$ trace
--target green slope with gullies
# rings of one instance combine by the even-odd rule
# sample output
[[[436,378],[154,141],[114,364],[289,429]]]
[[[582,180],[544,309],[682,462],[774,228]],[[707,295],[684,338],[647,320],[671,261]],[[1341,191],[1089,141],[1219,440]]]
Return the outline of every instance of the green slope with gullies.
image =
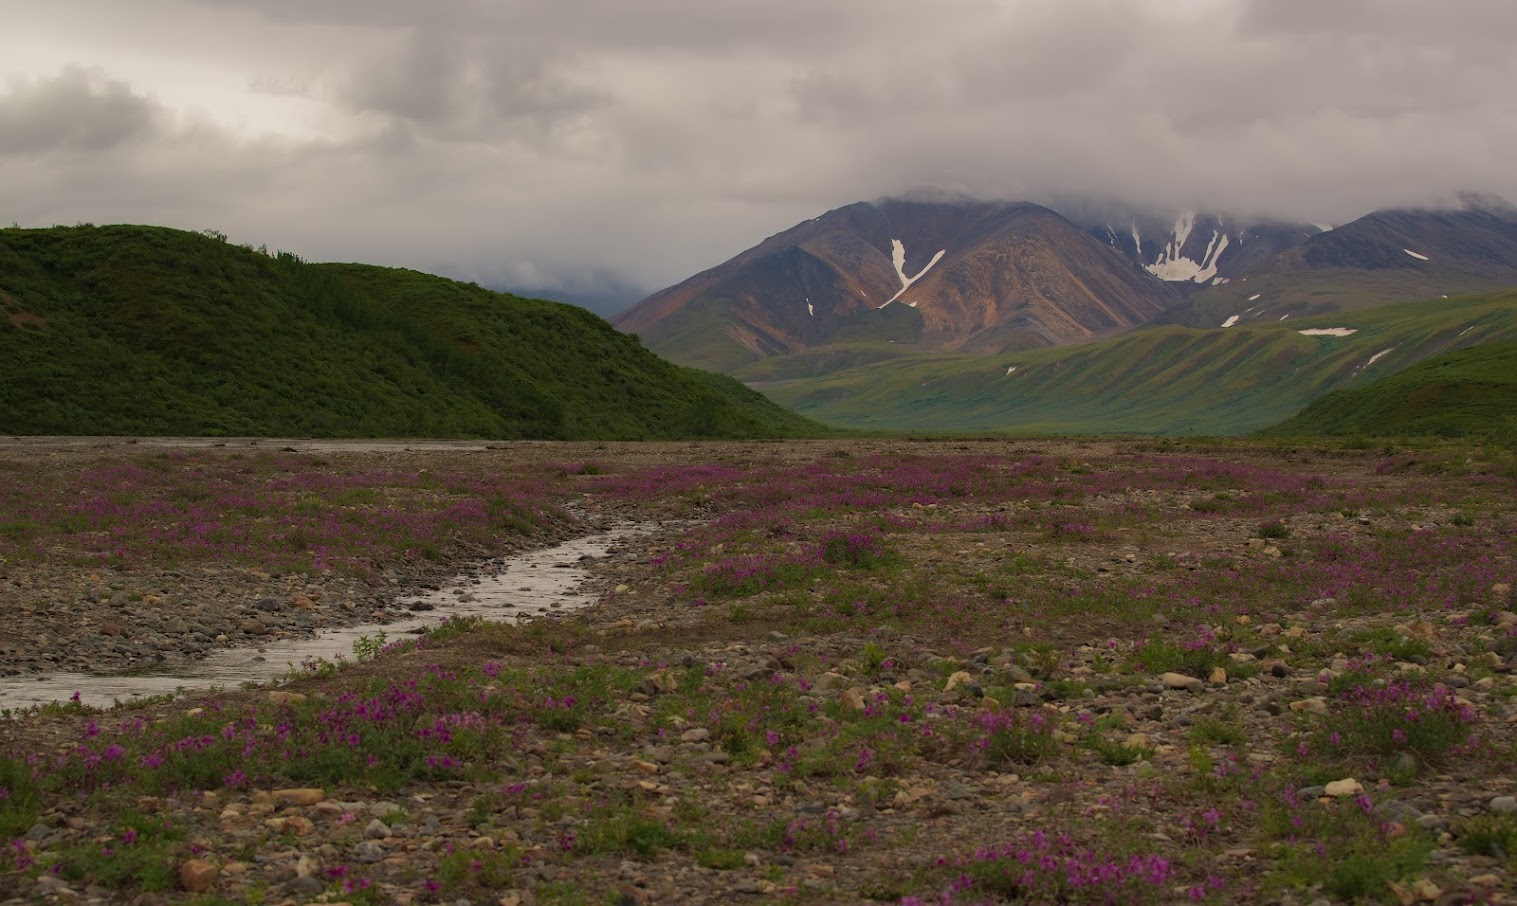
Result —
[[[143,225],[0,230],[0,433],[303,436],[366,436],[617,439],[815,435],[824,429],[780,408],[732,379],[672,365],[584,309],[500,293],[418,272],[369,266],[309,264],[290,254],[272,256],[201,234]]]
[[[1432,358],[1389,376],[1323,396],[1286,421],[1260,433],[1269,436],[1388,436],[1432,435],[1450,437],[1486,437],[1517,442],[1517,343],[1507,342],[1475,346]]]
[[[899,356],[817,376],[755,375],[771,397],[803,414],[834,424],[871,429],[1075,433],[1233,434],[1274,425],[1327,392],[1364,384],[1433,356],[1481,344],[1517,340],[1517,290],[1499,293],[1435,300],[1347,312],[1312,319],[1218,329],[1157,326],[1090,344],[993,356]],[[1300,330],[1352,329],[1349,335],[1303,335]]]

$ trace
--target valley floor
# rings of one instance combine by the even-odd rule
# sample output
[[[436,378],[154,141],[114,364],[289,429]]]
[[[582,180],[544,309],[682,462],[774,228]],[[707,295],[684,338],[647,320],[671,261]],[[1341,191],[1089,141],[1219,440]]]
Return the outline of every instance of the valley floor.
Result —
[[[484,559],[631,518],[653,530],[592,567],[598,603],[566,617],[518,626],[452,621],[418,640],[376,640],[340,663],[311,663],[279,685],[152,700],[103,711],[67,702],[5,717],[0,752],[0,902],[205,903],[1114,903],[1511,902],[1517,899],[1517,558],[1517,468],[1508,452],[1472,448],[1337,450],[1138,441],[847,441],[779,443],[376,445],[11,442],[0,446],[0,668],[152,668],[223,646],[386,616],[396,597]]]

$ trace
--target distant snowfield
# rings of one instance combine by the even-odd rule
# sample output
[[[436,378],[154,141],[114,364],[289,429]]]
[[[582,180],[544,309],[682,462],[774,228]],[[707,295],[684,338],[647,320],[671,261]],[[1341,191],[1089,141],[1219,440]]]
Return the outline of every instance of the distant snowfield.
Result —
[[[1006,370],[1005,376],[1009,376],[1017,370],[1018,366],[1012,365]]]
[[[1202,284],[1218,280],[1226,282],[1224,278],[1217,278],[1218,261],[1230,242],[1230,236],[1219,231],[1214,231],[1200,262],[1182,256],[1181,251],[1194,228],[1195,212],[1186,212],[1179,216],[1174,225],[1173,237],[1154,264],[1145,265],[1145,269],[1161,279],[1171,282],[1193,282]],[[1135,243],[1138,239],[1138,231],[1134,223],[1133,232]]]
[[[908,276],[904,270],[906,254],[903,242],[899,239],[892,239],[892,261],[895,269],[902,283],[901,289],[881,306],[882,308],[897,300],[908,289],[936,265],[946,253],[946,249],[938,251],[924,268],[914,276]],[[911,307],[915,307],[915,303],[910,303]]]
[[[1372,356],[1365,364],[1363,367],[1367,368],[1373,365],[1377,361],[1394,350],[1395,346],[1381,351]]]
[[[1430,261],[1429,257],[1411,250],[1409,249],[1403,249],[1404,253],[1418,260],[1425,261]]]
[[[1321,328],[1303,329],[1296,331],[1300,334],[1306,336],[1322,336],[1345,337],[1356,333],[1358,329],[1348,328],[1336,327],[1334,328]]]
[[[1219,326],[1222,328],[1228,328],[1238,323],[1240,319],[1240,315],[1232,315]]]

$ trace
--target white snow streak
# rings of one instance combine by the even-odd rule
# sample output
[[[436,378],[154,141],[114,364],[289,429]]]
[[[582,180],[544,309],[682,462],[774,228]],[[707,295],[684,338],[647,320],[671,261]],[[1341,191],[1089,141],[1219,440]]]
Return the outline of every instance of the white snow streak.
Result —
[[[1456,339],[1463,336],[1473,329],[1474,325],[1468,327],[1457,336]]]
[[[1246,300],[1251,302],[1258,300],[1262,294],[1254,294]]]
[[[1305,336],[1322,336],[1345,337],[1356,333],[1358,329],[1336,327],[1334,328],[1318,328],[1297,330],[1298,333]]]
[[[808,314],[814,318],[814,308],[808,296],[806,299],[806,303],[808,310]]]
[[[1240,315],[1232,315],[1220,325],[1223,328],[1228,328],[1237,324],[1240,319]]]
[[[1186,243],[1194,227],[1196,212],[1184,212],[1177,217],[1174,227],[1172,245],[1176,255]]]
[[[1018,366],[1012,364],[1007,370],[1005,376],[1009,376],[1016,371]]]
[[[1131,235],[1133,239],[1135,247],[1135,254],[1141,258],[1142,254],[1141,240],[1138,228],[1134,220],[1131,225]]]
[[[1394,351],[1395,347],[1392,347],[1375,354],[1366,362],[1363,368],[1367,368],[1371,366],[1382,357]]]
[[[1229,278],[1219,277],[1215,277],[1212,281],[1211,285],[1214,286],[1222,285],[1231,282]]]
[[[906,253],[902,241],[898,239],[892,239],[892,261],[898,275],[902,282],[901,289],[881,306],[882,308],[892,303],[939,262],[946,253],[946,249],[938,251],[925,267],[915,275],[908,277],[904,270]],[[915,303],[911,303],[911,307],[915,307]]]
[[[1187,212],[1177,217],[1172,237],[1155,262],[1144,267],[1152,274],[1166,281],[1177,282],[1187,281],[1203,284],[1216,278],[1219,260],[1231,240],[1225,232],[1214,231],[1200,262],[1184,257],[1181,252],[1194,228],[1195,212]]]
[[[1414,258],[1423,261],[1431,260],[1426,256],[1408,249],[1402,249],[1406,254]]]
[[[1323,233],[1328,232],[1335,228],[1330,224],[1318,224],[1312,224],[1317,228]]]

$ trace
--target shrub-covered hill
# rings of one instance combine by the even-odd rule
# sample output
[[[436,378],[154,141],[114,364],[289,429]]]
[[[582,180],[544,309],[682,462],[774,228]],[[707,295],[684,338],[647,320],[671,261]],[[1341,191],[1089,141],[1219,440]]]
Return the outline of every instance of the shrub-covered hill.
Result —
[[[512,296],[418,272],[353,264],[310,264],[291,254],[269,255],[207,235],[145,225],[0,230],[0,432],[15,434],[119,434],[295,436],[401,436],[581,439],[797,436],[825,431],[731,379],[669,364],[591,313],[573,306]]]
[[[1358,387],[1339,390],[1319,398],[1291,418],[1261,433],[1272,436],[1358,435],[1379,436],[1424,435],[1485,437],[1517,442],[1517,343],[1507,342],[1466,348],[1430,359],[1389,376]]]

